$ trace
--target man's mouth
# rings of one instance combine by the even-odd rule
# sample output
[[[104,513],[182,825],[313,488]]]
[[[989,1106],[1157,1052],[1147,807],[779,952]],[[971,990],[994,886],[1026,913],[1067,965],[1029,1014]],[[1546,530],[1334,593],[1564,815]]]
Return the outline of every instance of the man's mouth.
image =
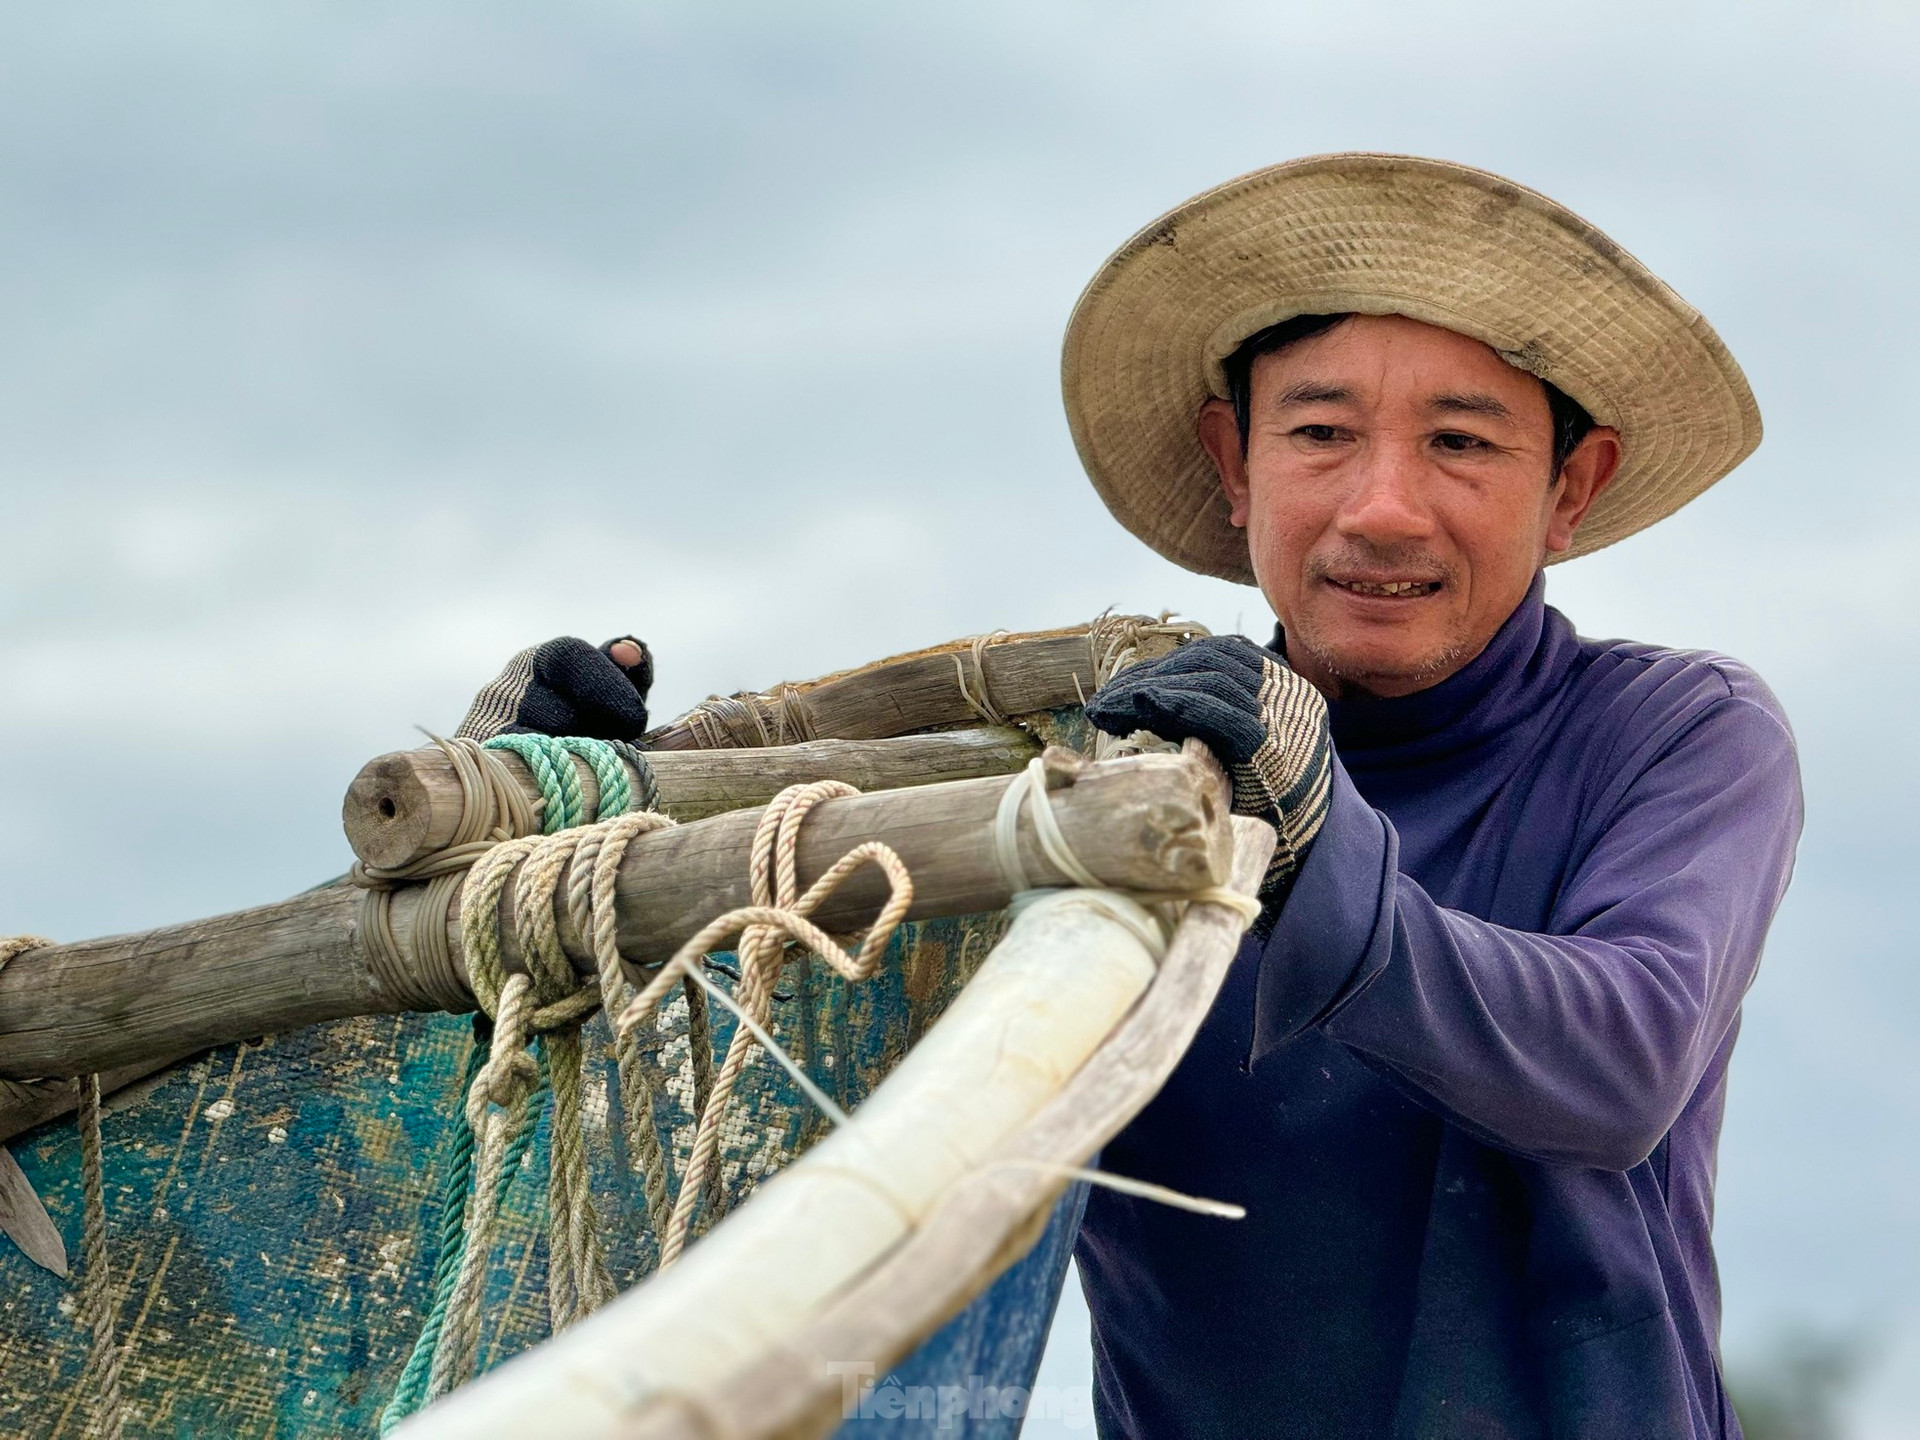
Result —
[[[1329,583],[1350,593],[1368,596],[1399,598],[1417,598],[1437,593],[1442,587],[1443,582],[1439,580],[1389,580],[1377,581],[1329,578]]]

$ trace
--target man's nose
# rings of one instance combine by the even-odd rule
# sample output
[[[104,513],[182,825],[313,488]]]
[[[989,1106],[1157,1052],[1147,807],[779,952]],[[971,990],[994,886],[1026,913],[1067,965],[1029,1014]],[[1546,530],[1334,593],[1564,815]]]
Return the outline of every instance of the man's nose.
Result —
[[[1430,536],[1434,521],[1424,493],[1425,467],[1407,444],[1390,438],[1369,446],[1353,461],[1352,482],[1335,522],[1344,536],[1382,547]]]

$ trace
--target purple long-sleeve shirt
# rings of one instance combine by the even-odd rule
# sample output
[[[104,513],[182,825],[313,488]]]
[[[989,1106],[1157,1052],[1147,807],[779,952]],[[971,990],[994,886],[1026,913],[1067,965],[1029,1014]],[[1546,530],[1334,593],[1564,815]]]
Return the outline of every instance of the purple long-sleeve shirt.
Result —
[[[1583,1440],[1683,1440],[1739,1435],[1717,1368],[1719,1292],[1710,1239],[1715,1152],[1740,1005],[1790,873],[1802,810],[1793,740],[1776,700],[1750,670],[1721,656],[1578,638],[1536,585],[1480,658],[1441,685],[1408,697],[1331,705],[1337,759],[1330,817],[1267,940],[1249,937],[1195,1044],[1161,1095],[1105,1152],[1106,1168],[1247,1206],[1244,1222],[1213,1220],[1096,1189],[1076,1252],[1094,1320],[1100,1433],[1151,1440],[1175,1437],[1578,1437]]]

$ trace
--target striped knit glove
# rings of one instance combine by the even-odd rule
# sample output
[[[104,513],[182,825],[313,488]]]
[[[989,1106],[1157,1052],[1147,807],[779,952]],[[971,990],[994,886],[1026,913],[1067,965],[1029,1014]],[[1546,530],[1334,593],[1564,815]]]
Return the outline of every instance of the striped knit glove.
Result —
[[[579,638],[561,637],[524,650],[511,659],[501,675],[478,692],[456,735],[481,741],[507,732],[636,741],[648,728],[647,696],[653,679],[652,656],[644,643],[625,635],[596,648]],[[637,650],[639,659],[625,666],[612,657],[617,645],[625,656]]]
[[[1143,729],[1169,742],[1202,739],[1230,771],[1236,812],[1274,825],[1280,839],[1259,896],[1270,917],[1284,901],[1326,817],[1330,801],[1331,747],[1326,706],[1321,694],[1275,654],[1236,634],[1192,640],[1165,658],[1125,670],[1100,689],[1085,706],[1088,719],[1102,731],[1123,737]]]

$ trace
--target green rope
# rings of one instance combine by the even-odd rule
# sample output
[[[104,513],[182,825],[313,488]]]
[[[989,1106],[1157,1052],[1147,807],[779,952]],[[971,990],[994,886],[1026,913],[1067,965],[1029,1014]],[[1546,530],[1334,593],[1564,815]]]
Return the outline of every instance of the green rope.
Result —
[[[379,1433],[384,1436],[420,1408],[425,1398],[428,1376],[464,1248],[464,1223],[472,1177],[474,1135],[464,1116],[464,1099],[487,1056],[488,1045],[480,1036],[480,1024],[477,1016],[459,1091],[461,1099],[448,1133],[448,1154],[442,1188],[438,1252],[433,1277],[433,1302],[390,1400],[379,1416]]]
[[[609,742],[587,737],[555,737],[532,734],[499,735],[484,742],[484,748],[511,751],[525,760],[543,796],[543,832],[549,834],[625,813],[633,806],[632,783],[620,752]],[[596,777],[600,793],[595,815],[586,815],[584,798],[570,754],[585,761]]]
[[[379,1417],[379,1434],[386,1435],[426,1403],[432,1365],[466,1249],[466,1218],[472,1195],[475,1136],[466,1118],[465,1099],[489,1054],[491,1025],[477,1015],[457,1107],[449,1119],[448,1154],[441,1194],[438,1253],[433,1274],[433,1301],[392,1397]],[[543,831],[548,834],[624,813],[634,804],[633,787],[621,754],[609,743],[591,738],[518,734],[493,737],[484,748],[513,751],[527,764],[541,791]],[[510,1141],[496,1192],[496,1207],[503,1198],[534,1136],[541,1094],[537,1090],[527,1109],[529,1120]],[[594,772],[601,793],[595,816],[587,816],[578,776],[570,758],[577,754]],[[545,1040],[537,1044],[543,1091],[550,1081]]]
[[[449,1135],[450,1150],[442,1193],[438,1251],[433,1274],[433,1302],[392,1396],[379,1418],[379,1434],[384,1436],[425,1405],[432,1363],[466,1247],[465,1221],[471,1194],[475,1137],[465,1118],[465,1098],[489,1053],[491,1027],[477,1015],[460,1090],[460,1101]],[[537,1125],[529,1122],[514,1136],[508,1148],[496,1188],[496,1205],[502,1202],[533,1140]],[[541,1046],[542,1090],[547,1078],[546,1054]]]
[[[632,789],[629,774],[620,756],[609,742],[586,737],[560,737],[556,743],[567,751],[586,761],[595,774],[600,791],[595,819],[604,820],[627,812],[632,806]]]
[[[624,741],[607,742],[627,763],[638,777],[641,788],[637,808],[649,811],[659,811],[660,803],[657,781],[647,754],[631,743]]]
[[[584,802],[577,775],[565,752],[551,737],[527,734],[497,736],[484,742],[485,749],[514,751],[526,762],[541,792],[544,804],[542,814],[543,833],[552,834],[579,824]]]

